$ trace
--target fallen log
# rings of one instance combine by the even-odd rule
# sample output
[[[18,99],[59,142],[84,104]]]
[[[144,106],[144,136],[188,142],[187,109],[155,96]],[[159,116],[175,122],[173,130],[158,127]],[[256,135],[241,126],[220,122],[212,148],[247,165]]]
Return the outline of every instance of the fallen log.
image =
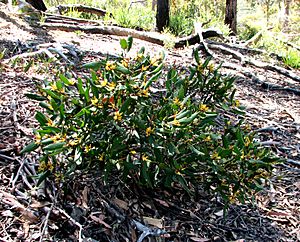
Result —
[[[72,10],[80,12],[88,13],[103,17],[104,16],[107,14],[108,14],[108,12],[102,9],[88,6],[80,4],[68,4],[64,5],[59,5],[56,7],[60,14],[62,14],[65,12],[71,11]],[[109,16],[112,17],[112,15],[113,14],[109,13]]]
[[[165,41],[167,37],[162,34],[155,32],[148,32],[136,30],[128,28],[124,28],[116,26],[93,26],[87,25],[83,26],[67,24],[47,23],[41,23],[40,26],[49,29],[53,29],[71,32],[76,31],[81,31],[86,33],[99,34],[109,35],[124,36],[130,36],[156,44],[163,46]],[[183,38],[179,38],[175,40],[175,48],[183,47],[188,45],[192,45],[200,42],[199,34],[194,34]],[[206,29],[202,31],[203,39],[214,37],[218,37],[222,38],[222,33],[216,30],[210,29]]]

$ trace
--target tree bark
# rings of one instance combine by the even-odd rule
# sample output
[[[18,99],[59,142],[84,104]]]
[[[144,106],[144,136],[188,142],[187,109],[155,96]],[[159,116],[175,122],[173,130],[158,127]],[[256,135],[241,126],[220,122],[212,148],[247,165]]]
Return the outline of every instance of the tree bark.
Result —
[[[168,26],[169,22],[169,0],[158,0],[157,3],[156,23],[157,30],[160,32],[167,26]]]
[[[237,0],[226,0],[226,5],[225,20],[225,24],[228,25],[232,33],[230,34],[233,35],[237,35]]]
[[[35,9],[45,12],[47,9],[43,1],[44,0],[26,0],[26,2],[32,5]]]

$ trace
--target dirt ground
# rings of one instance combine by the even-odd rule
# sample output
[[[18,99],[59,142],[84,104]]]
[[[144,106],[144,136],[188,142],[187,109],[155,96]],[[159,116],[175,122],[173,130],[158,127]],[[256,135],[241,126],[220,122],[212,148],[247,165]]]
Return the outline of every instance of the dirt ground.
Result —
[[[0,3],[0,53],[6,49],[4,57],[0,63],[0,223],[0,241],[41,241],[41,234],[45,241],[142,241],[140,236],[148,231],[154,241],[300,241],[300,90],[300,85],[297,79],[292,79],[273,70],[268,70],[247,64],[243,64],[229,55],[225,55],[220,51],[215,52],[219,59],[215,61],[219,64],[221,58],[224,62],[221,73],[236,75],[237,97],[243,105],[247,107],[247,120],[258,133],[258,137],[263,144],[271,147],[274,152],[288,160],[276,168],[271,185],[256,197],[256,204],[235,204],[230,207],[227,218],[223,217],[222,206],[215,197],[204,196],[194,200],[179,193],[173,194],[166,191],[142,191],[135,187],[120,189],[118,182],[113,182],[110,187],[105,186],[102,181],[86,176],[79,183],[69,184],[71,194],[58,195],[45,183],[45,192],[41,194],[34,186],[35,182],[29,175],[36,175],[37,159],[31,156],[20,156],[20,151],[32,137],[32,128],[36,125],[34,114],[38,105],[23,95],[34,90],[35,82],[51,76],[55,67],[61,68],[73,62],[77,65],[109,55],[113,56],[121,52],[119,42],[121,37],[79,32],[67,32],[34,27],[24,20],[24,16],[9,13],[5,5]],[[35,67],[25,70],[30,57],[26,56],[13,60],[14,56],[39,50],[46,47],[61,48],[65,51],[64,45],[76,53],[66,52],[67,60],[58,55],[60,66],[54,66],[50,63],[42,63],[39,70]],[[175,65],[179,68],[188,66],[193,60],[192,53],[194,45],[182,49],[166,50],[166,65]],[[150,54],[158,53],[163,47],[134,38],[133,56],[143,45]],[[244,74],[249,73],[280,87],[293,89],[297,91],[273,89]],[[293,73],[300,78],[300,70],[288,70]],[[277,60],[269,59],[272,64],[281,65]],[[259,60],[260,56],[251,54],[251,58]],[[77,75],[80,71],[75,68],[73,72]],[[49,72],[42,71],[48,65]],[[167,232],[160,235],[159,231]]]

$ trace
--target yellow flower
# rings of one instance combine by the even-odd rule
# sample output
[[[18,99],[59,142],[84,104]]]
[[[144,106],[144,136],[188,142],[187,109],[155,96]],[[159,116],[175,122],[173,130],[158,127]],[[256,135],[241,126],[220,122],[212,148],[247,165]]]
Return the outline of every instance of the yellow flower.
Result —
[[[135,60],[139,60],[143,58],[143,54],[142,53],[138,53],[136,57],[135,56]]]
[[[150,65],[157,66],[158,66],[158,59],[155,57],[150,60]]]
[[[122,114],[118,111],[116,111],[114,115],[114,120],[117,121],[121,121],[122,119]]]
[[[176,97],[175,98],[173,101],[174,104],[176,105],[180,105],[181,104],[180,100]]]
[[[53,142],[55,142],[62,140],[61,139],[61,134],[57,134],[53,136],[50,138]]]
[[[133,156],[134,155],[137,153],[135,150],[131,150],[130,152]]]
[[[116,68],[116,64],[115,63],[111,61],[107,61],[105,69],[108,71],[114,70]]]
[[[104,154],[102,154],[98,157],[99,161],[103,161],[104,159]]]
[[[140,96],[147,97],[149,96],[149,89],[147,88],[148,89],[141,90],[139,94]]]
[[[148,159],[148,155],[147,157],[144,153],[142,156],[142,161],[151,161]]]
[[[121,63],[124,67],[128,67],[129,60],[127,59],[129,58],[126,58],[122,60]]]
[[[53,121],[49,118],[48,120],[47,118],[47,123],[45,123],[49,126],[54,126]]]
[[[150,127],[149,127],[147,128],[146,129],[146,136],[149,137],[150,135],[151,134],[155,131]]]
[[[234,105],[234,106],[239,107],[240,105],[240,101],[239,100],[235,100]]]
[[[78,144],[79,142],[79,140],[72,140],[70,141],[69,142],[69,146],[74,146]]]
[[[100,83],[102,87],[105,87],[107,85],[108,81],[105,79],[104,81],[103,79]]]
[[[148,66],[145,66],[143,64],[141,70],[144,71],[146,71],[148,68]]]
[[[197,72],[198,70],[202,75],[204,71],[204,69],[202,65],[203,64],[199,64],[197,68]]]
[[[210,142],[211,141],[211,137],[209,136],[208,136],[203,140],[206,142]]]
[[[84,150],[87,154],[91,149],[92,151],[92,145],[90,144],[91,145],[86,145]]]
[[[99,100],[95,97],[94,96],[91,100],[92,105],[96,106]]]
[[[38,170],[38,172],[42,172],[46,170],[47,166],[45,162],[41,162],[39,165]]]
[[[74,85],[76,82],[77,81],[73,78],[72,78],[67,81],[69,81],[69,85]]]
[[[219,153],[215,152],[211,155],[211,159],[215,160],[219,160],[222,158],[217,154]]]
[[[202,104],[201,103],[200,108],[199,106],[200,111],[205,112],[206,112],[210,109],[206,106],[208,105]]]
[[[246,137],[244,138],[245,142],[245,146],[248,147],[250,145],[251,141],[249,137]]]
[[[180,126],[180,122],[175,118],[171,123],[172,125],[176,126]]]
[[[240,158],[243,160],[245,158],[244,151],[242,151],[242,154]]]
[[[207,67],[210,72],[213,72],[214,70],[214,64],[209,64],[208,67]]]
[[[50,85],[50,89],[54,91],[57,91],[58,89],[55,83],[53,83]]]
[[[40,134],[39,133],[35,135],[35,142],[36,144],[40,144],[42,138]]]
[[[107,88],[109,91],[113,91],[116,86],[116,83],[112,82],[110,83],[109,83]]]

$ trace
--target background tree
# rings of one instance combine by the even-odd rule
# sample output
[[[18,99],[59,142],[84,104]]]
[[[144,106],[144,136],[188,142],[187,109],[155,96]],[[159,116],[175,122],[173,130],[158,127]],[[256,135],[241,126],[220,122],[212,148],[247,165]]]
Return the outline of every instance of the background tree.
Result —
[[[42,11],[46,11],[47,9],[43,1],[44,0],[27,0],[25,1],[32,5],[35,9]]]
[[[226,0],[225,20],[225,24],[229,26],[230,30],[232,31],[231,35],[237,35],[237,0]]]
[[[157,29],[159,32],[163,31],[163,30],[167,25],[168,27],[169,21],[169,13],[170,11],[169,0],[157,0],[157,6],[156,21],[156,25]]]

